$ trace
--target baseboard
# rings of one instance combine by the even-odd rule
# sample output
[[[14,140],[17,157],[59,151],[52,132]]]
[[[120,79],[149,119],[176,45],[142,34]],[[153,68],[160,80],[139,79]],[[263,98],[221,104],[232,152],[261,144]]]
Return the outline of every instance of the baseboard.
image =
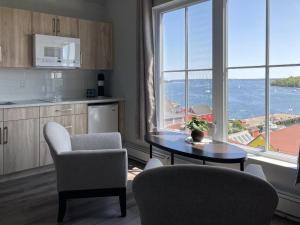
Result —
[[[23,171],[10,174],[6,175],[0,176],[0,183],[2,183],[13,180],[20,179],[30,176],[37,175],[41,174],[55,171],[54,165],[47,165],[49,166],[45,166],[36,168]]]

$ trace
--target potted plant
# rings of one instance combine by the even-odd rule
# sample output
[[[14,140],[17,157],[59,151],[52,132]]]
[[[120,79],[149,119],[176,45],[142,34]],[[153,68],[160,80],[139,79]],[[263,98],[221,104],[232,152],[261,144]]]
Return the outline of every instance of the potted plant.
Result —
[[[207,121],[196,117],[192,117],[192,120],[190,121],[186,124],[186,128],[190,129],[191,131],[191,136],[194,142],[201,142],[204,136],[204,132],[207,131],[208,131],[208,123]]]

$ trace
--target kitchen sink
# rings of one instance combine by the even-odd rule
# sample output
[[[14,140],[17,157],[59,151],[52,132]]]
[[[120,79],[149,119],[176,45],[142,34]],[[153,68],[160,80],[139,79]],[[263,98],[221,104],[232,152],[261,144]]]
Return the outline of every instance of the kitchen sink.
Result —
[[[17,103],[11,102],[0,102],[0,105],[12,105]]]

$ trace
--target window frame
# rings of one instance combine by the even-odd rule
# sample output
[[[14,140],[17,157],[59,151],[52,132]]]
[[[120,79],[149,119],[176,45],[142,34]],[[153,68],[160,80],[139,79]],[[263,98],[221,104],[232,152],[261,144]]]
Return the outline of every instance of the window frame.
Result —
[[[212,18],[212,39],[212,69],[202,69],[205,71],[212,70],[212,102],[213,114],[215,118],[215,123],[216,131],[213,139],[219,141],[228,142],[228,134],[227,130],[228,120],[228,70],[240,69],[263,68],[265,69],[265,113],[266,139],[266,150],[257,149],[248,146],[238,145],[250,153],[256,155],[284,161],[292,163],[296,163],[298,157],[281,153],[269,151],[270,137],[270,68],[293,67],[300,66],[300,64],[290,64],[270,65],[270,48],[270,0],[264,0],[266,3],[266,18],[265,63],[264,65],[250,66],[228,66],[228,25],[227,21],[228,17],[228,5],[230,0],[212,0],[213,9]],[[171,71],[163,71],[162,67],[163,63],[162,59],[163,55],[162,40],[162,14],[168,12],[183,8],[189,7],[189,6],[207,1],[208,0],[176,0],[154,7],[153,8],[153,18],[154,52],[154,61],[155,83],[158,84],[155,88],[157,98],[156,101],[158,124],[158,130],[163,130],[161,124],[163,117],[163,110],[158,110],[162,108],[161,78],[161,72],[178,72],[177,70]],[[188,96],[187,92],[185,97],[187,105]],[[182,72],[188,72],[188,68],[185,68]],[[186,52],[185,58],[188,58],[188,52]],[[186,77],[184,81],[188,81],[188,77]],[[185,41],[187,42],[187,36]],[[187,86],[186,91],[188,91]]]
[[[209,68],[189,69],[188,66],[188,47],[188,7],[201,3],[209,1],[210,0],[176,0],[154,7],[153,8],[153,19],[154,41],[154,66],[155,78],[156,88],[156,96],[159,96],[156,101],[156,108],[159,109],[163,108],[163,98],[162,87],[163,81],[162,83],[164,73],[183,72],[185,77],[185,112],[184,116],[187,117],[188,113],[189,96],[188,93],[189,78],[188,73],[190,72],[213,71],[213,65]],[[185,68],[181,70],[164,70],[163,67],[164,62],[163,59],[163,49],[162,45],[163,41],[163,24],[162,22],[163,14],[166,13],[178,10],[179,9],[185,9]],[[164,123],[163,116],[163,110],[157,110],[158,130],[165,130],[162,128]]]

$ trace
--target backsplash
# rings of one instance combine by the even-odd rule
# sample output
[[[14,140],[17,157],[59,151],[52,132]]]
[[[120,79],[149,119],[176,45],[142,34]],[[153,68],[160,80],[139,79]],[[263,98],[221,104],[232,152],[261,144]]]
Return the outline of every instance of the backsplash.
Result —
[[[85,97],[87,88],[97,88],[97,75],[98,71],[72,70],[60,70],[24,69],[0,69],[0,101],[13,101],[20,100],[43,99],[59,97],[64,98],[78,98]]]

